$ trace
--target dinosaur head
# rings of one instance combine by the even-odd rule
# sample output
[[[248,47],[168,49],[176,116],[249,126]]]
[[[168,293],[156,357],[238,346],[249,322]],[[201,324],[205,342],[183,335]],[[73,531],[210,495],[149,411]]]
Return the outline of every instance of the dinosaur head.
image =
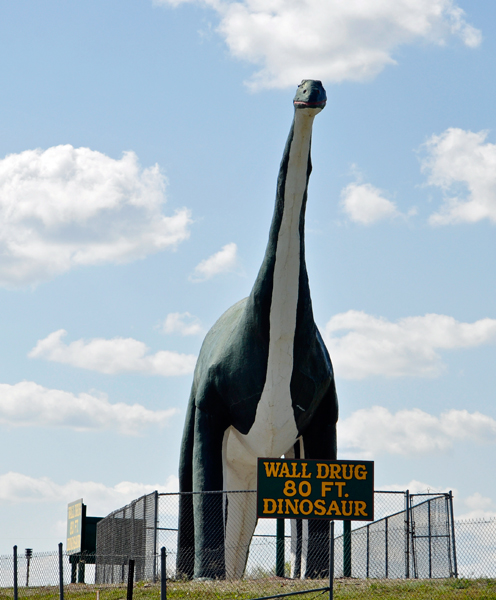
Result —
[[[296,109],[306,108],[317,109],[321,110],[325,107],[327,98],[325,90],[322,85],[321,81],[315,80],[302,80],[301,84],[299,85],[293,102]]]

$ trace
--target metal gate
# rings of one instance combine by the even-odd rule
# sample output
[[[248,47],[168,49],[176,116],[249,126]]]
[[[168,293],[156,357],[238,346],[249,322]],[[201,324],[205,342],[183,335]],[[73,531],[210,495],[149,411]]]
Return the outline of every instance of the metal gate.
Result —
[[[453,516],[453,499],[451,493],[428,498],[419,503],[415,503],[417,499],[428,494],[409,494],[409,523],[411,546],[411,556],[410,565],[412,570],[411,577],[416,578],[432,578],[457,577],[456,551],[455,544]]]

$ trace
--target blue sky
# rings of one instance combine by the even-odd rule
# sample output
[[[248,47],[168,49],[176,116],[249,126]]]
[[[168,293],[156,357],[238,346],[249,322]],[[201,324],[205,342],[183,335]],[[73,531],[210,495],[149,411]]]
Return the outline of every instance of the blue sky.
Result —
[[[150,490],[176,490],[179,446],[194,364],[205,332],[228,307],[249,293],[263,255],[272,212],[278,166],[292,118],[292,96],[302,78],[321,78],[328,92],[328,106],[315,121],[306,233],[307,258],[315,315],[334,362],[340,406],[339,457],[375,459],[377,489],[454,490],[457,517],[496,516],[496,484],[493,476],[496,435],[496,337],[494,228],[496,221],[496,89],[496,7],[491,3],[442,0],[296,1],[165,0],[47,1],[17,0],[0,8],[0,299],[3,317],[0,322],[0,553],[10,552],[13,545],[48,551],[64,538],[66,503],[83,496],[91,515],[103,515]]]

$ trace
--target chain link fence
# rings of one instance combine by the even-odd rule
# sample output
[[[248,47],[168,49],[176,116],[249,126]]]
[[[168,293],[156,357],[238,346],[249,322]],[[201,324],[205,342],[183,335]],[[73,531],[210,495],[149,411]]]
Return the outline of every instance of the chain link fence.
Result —
[[[255,515],[256,492],[214,492],[206,494],[150,494],[113,513],[98,523],[97,530],[97,554],[96,583],[117,583],[125,581],[127,560],[134,556],[146,557],[137,563],[137,578],[155,580],[157,572],[157,548],[165,546],[167,553],[167,577],[172,580],[194,579],[199,574],[222,580],[257,579],[276,576],[308,580],[324,578],[328,572],[329,558],[329,525],[322,521],[296,520],[280,521],[278,536],[276,520],[259,520],[252,538],[250,526],[255,526],[256,518],[250,523],[249,515]],[[338,534],[343,522],[337,526],[335,571],[337,576],[349,576],[361,578],[443,578],[457,576],[456,553],[452,516],[452,498],[450,494],[413,495],[406,492],[375,492],[376,513],[381,517],[374,522],[354,529],[347,534]],[[192,519],[178,532],[179,502],[187,502],[192,507],[195,502],[203,502],[207,516],[204,523],[193,524]],[[221,504],[226,525],[222,524],[215,531],[215,517]],[[203,547],[194,548],[194,539],[201,535],[207,540]]]
[[[55,586],[59,584],[59,556],[57,552],[45,552],[41,553],[33,553],[29,559],[24,555],[17,556],[17,582],[19,590],[26,588],[35,588],[41,586]],[[14,588],[14,559],[13,555],[0,556],[0,588]],[[68,556],[64,554],[65,578],[65,583],[70,584],[71,567]]]
[[[230,538],[213,536],[204,556],[196,559],[218,572],[220,577],[207,580],[190,579],[191,569],[195,570],[195,552],[188,544],[192,531],[183,531],[184,542],[181,548],[178,532],[180,494],[159,494],[154,493],[143,497],[112,513],[98,524],[96,556],[87,557],[62,554],[62,583],[70,591],[77,581],[96,585],[97,590],[115,590],[114,599],[124,598],[128,572],[129,558],[135,561],[136,592],[142,595],[152,591],[156,599],[160,589],[161,570],[160,548],[166,548],[167,598],[258,598],[307,591],[301,598],[317,597],[309,589],[328,594],[329,524],[314,528],[315,521],[259,519],[250,543],[244,545],[230,532]],[[406,492],[375,492],[375,511],[378,520],[368,524],[336,522],[334,545],[334,598],[411,597],[419,600],[425,598],[496,598],[496,519],[453,522],[452,494],[413,495]],[[17,556],[18,597],[28,597],[37,586],[58,586],[60,579],[59,555],[55,552]],[[256,497],[253,493],[229,493],[210,494],[214,502],[221,502],[224,516],[230,512],[233,528],[242,528],[247,516],[245,510]],[[0,556],[0,597],[13,598],[14,574],[13,556]]]
[[[459,521],[455,522],[456,548],[458,571],[458,576],[462,578],[472,579],[481,578],[492,578],[496,580],[496,518],[491,519],[486,519]]]
[[[157,537],[159,528],[158,503],[159,494],[155,492],[138,499],[126,506],[111,513],[97,524],[96,561],[96,583],[105,584],[124,583],[127,579],[128,559],[135,559],[135,577],[137,581],[147,580],[156,581],[157,575]]]

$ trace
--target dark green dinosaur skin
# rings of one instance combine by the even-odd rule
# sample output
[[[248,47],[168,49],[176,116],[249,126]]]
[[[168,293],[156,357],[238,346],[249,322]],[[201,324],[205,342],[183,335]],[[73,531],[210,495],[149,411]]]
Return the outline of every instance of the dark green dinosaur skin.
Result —
[[[235,304],[222,315],[205,337],[196,366],[183,436],[179,474],[181,492],[223,490],[222,444],[226,429],[231,426],[247,435],[255,421],[257,407],[266,381],[270,331],[270,313],[278,236],[283,215],[285,184],[294,129],[294,121],[286,145],[279,172],[275,207],[265,256],[250,296]],[[302,437],[306,458],[336,459],[336,426],[338,407],[331,360],[314,320],[305,260],[304,233],[307,193],[305,189],[299,221],[300,245],[300,263],[293,366],[290,388],[294,419],[298,432]],[[198,494],[181,496],[180,506],[177,571],[187,577],[223,578],[225,574],[224,553],[224,518],[221,494],[211,495]],[[328,537],[327,523],[309,520],[309,540],[306,577],[319,577],[328,569],[326,553],[321,547]],[[298,89],[294,102],[296,112],[301,108],[324,108],[326,99],[325,92],[320,82],[304,81]],[[312,167],[309,152],[306,178],[308,182]]]

